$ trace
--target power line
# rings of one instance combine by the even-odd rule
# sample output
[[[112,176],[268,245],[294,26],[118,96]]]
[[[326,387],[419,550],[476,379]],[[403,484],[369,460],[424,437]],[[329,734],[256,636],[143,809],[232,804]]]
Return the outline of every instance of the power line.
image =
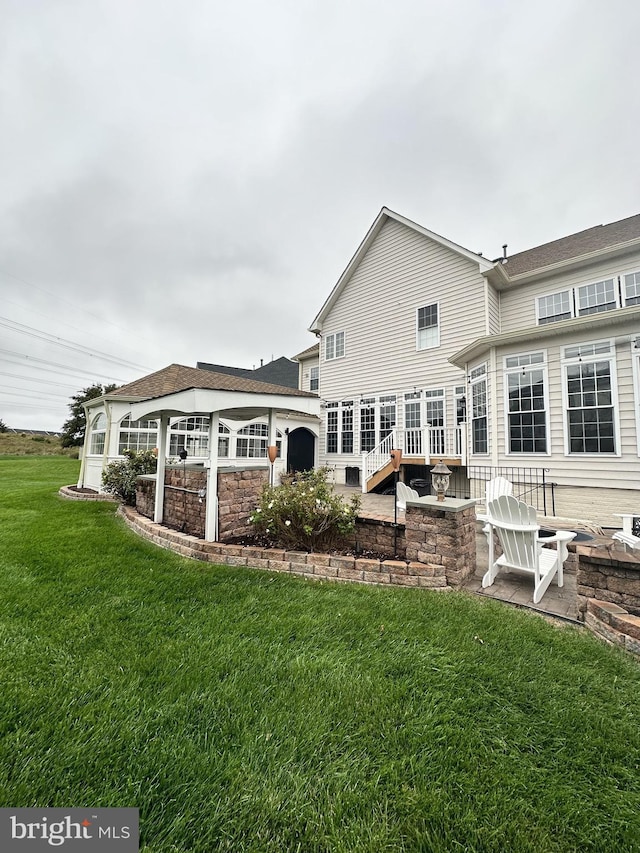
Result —
[[[97,357],[101,359],[118,365],[141,370],[150,370],[150,368],[133,363],[122,359],[118,359],[100,351],[90,349],[83,346],[72,341],[52,335],[51,334],[0,316],[0,326],[11,330],[70,350],[74,352],[79,352],[90,357]]]
[[[50,370],[44,367],[36,367],[34,364],[34,369],[57,374],[61,372],[71,375],[75,373],[94,377],[99,376],[104,379],[108,379],[119,384],[125,384],[125,380],[107,375],[98,371],[89,371],[61,364],[47,360],[9,350],[0,349],[0,354],[11,356],[17,356],[28,361],[60,368],[60,371]],[[24,365],[24,361],[13,358],[12,361]]]
[[[27,286],[58,300],[60,302],[71,307],[75,310],[79,310],[88,316],[92,317],[102,323],[107,323],[122,332],[128,335],[133,335],[132,330],[121,326],[103,317],[94,314],[83,307],[75,304],[23,278],[14,275],[4,270],[0,270],[0,274],[4,275]],[[147,338],[141,337],[137,331],[135,335],[138,340],[146,341],[148,343],[154,343]]]
[[[48,385],[46,386],[54,386],[68,388],[73,390],[77,388],[77,386],[70,383],[60,383],[46,379],[46,380],[23,376],[19,374],[10,373],[4,371],[0,371],[0,376],[4,377],[20,379],[20,380],[28,382],[35,382]]]
[[[47,397],[52,397],[58,400],[67,400],[70,398],[66,395],[53,392],[50,393],[44,391],[38,392],[33,389],[25,391],[9,386],[0,385],[0,389],[3,389],[0,395],[0,399],[2,399],[6,396],[17,397],[29,397],[38,399],[44,396]],[[7,392],[11,392],[8,396]]]

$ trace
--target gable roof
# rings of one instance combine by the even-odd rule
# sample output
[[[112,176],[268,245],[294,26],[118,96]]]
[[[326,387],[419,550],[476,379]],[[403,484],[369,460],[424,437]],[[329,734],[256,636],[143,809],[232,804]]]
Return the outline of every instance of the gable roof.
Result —
[[[316,343],[299,353],[292,358],[297,361],[301,361],[312,357],[319,356],[319,343]]]
[[[291,388],[298,388],[298,365],[292,360],[283,356],[268,363],[252,369],[213,364],[197,361],[197,368],[218,373],[256,379],[258,381]]]
[[[581,257],[605,249],[621,246],[627,243],[640,240],[640,214],[605,225],[599,225],[510,256],[506,263],[502,263],[502,271],[510,278]]]
[[[494,263],[479,255],[435,233],[387,208],[383,207],[378,215],[352,258],[309,328],[310,332],[320,332],[322,328],[322,323],[344,288],[356,270],[359,264],[384,225],[389,220],[394,220],[478,265],[481,272],[488,271],[494,267]]]
[[[194,388],[200,389],[233,391],[260,394],[271,394],[317,398],[316,394],[248,378],[189,367],[177,364],[174,364],[120,387],[106,396],[131,397],[142,399],[151,399]]]

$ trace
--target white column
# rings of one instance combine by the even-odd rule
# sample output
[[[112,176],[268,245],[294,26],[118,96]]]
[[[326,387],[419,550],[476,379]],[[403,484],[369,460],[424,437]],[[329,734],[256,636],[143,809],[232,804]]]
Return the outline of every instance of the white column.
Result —
[[[159,419],[158,440],[158,453],[156,483],[154,514],[154,522],[158,523],[162,523],[163,518],[164,496],[164,488],[168,426],[169,416],[163,413]]]
[[[218,500],[217,489],[218,455],[219,412],[210,413],[210,421],[208,447],[208,457],[207,464],[208,468],[205,525],[205,541],[217,541],[218,529]]]

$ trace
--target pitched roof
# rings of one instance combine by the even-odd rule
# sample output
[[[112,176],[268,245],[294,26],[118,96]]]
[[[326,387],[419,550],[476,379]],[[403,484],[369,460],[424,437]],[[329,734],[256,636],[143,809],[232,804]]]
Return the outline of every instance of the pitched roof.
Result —
[[[503,268],[509,278],[598,251],[640,239],[640,214],[605,225],[599,225],[510,256]]]
[[[315,343],[315,344],[304,350],[293,357],[296,361],[298,361],[315,356],[319,356],[319,343]]]
[[[291,388],[298,388],[298,365],[293,361],[283,356],[257,368],[249,369],[201,362],[197,362],[197,368],[224,374],[255,379],[259,381]]]
[[[189,367],[177,364],[172,365],[120,387],[112,392],[111,396],[137,397],[141,399],[150,399],[194,388],[262,394],[273,394],[304,397],[317,397],[317,395],[295,389],[242,377]]]

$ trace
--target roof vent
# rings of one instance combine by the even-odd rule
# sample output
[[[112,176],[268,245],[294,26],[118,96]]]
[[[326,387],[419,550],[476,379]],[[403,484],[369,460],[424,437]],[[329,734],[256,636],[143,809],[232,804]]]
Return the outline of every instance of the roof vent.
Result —
[[[503,244],[502,249],[503,247],[503,262],[505,262],[508,260],[507,255],[507,250],[508,244]]]

